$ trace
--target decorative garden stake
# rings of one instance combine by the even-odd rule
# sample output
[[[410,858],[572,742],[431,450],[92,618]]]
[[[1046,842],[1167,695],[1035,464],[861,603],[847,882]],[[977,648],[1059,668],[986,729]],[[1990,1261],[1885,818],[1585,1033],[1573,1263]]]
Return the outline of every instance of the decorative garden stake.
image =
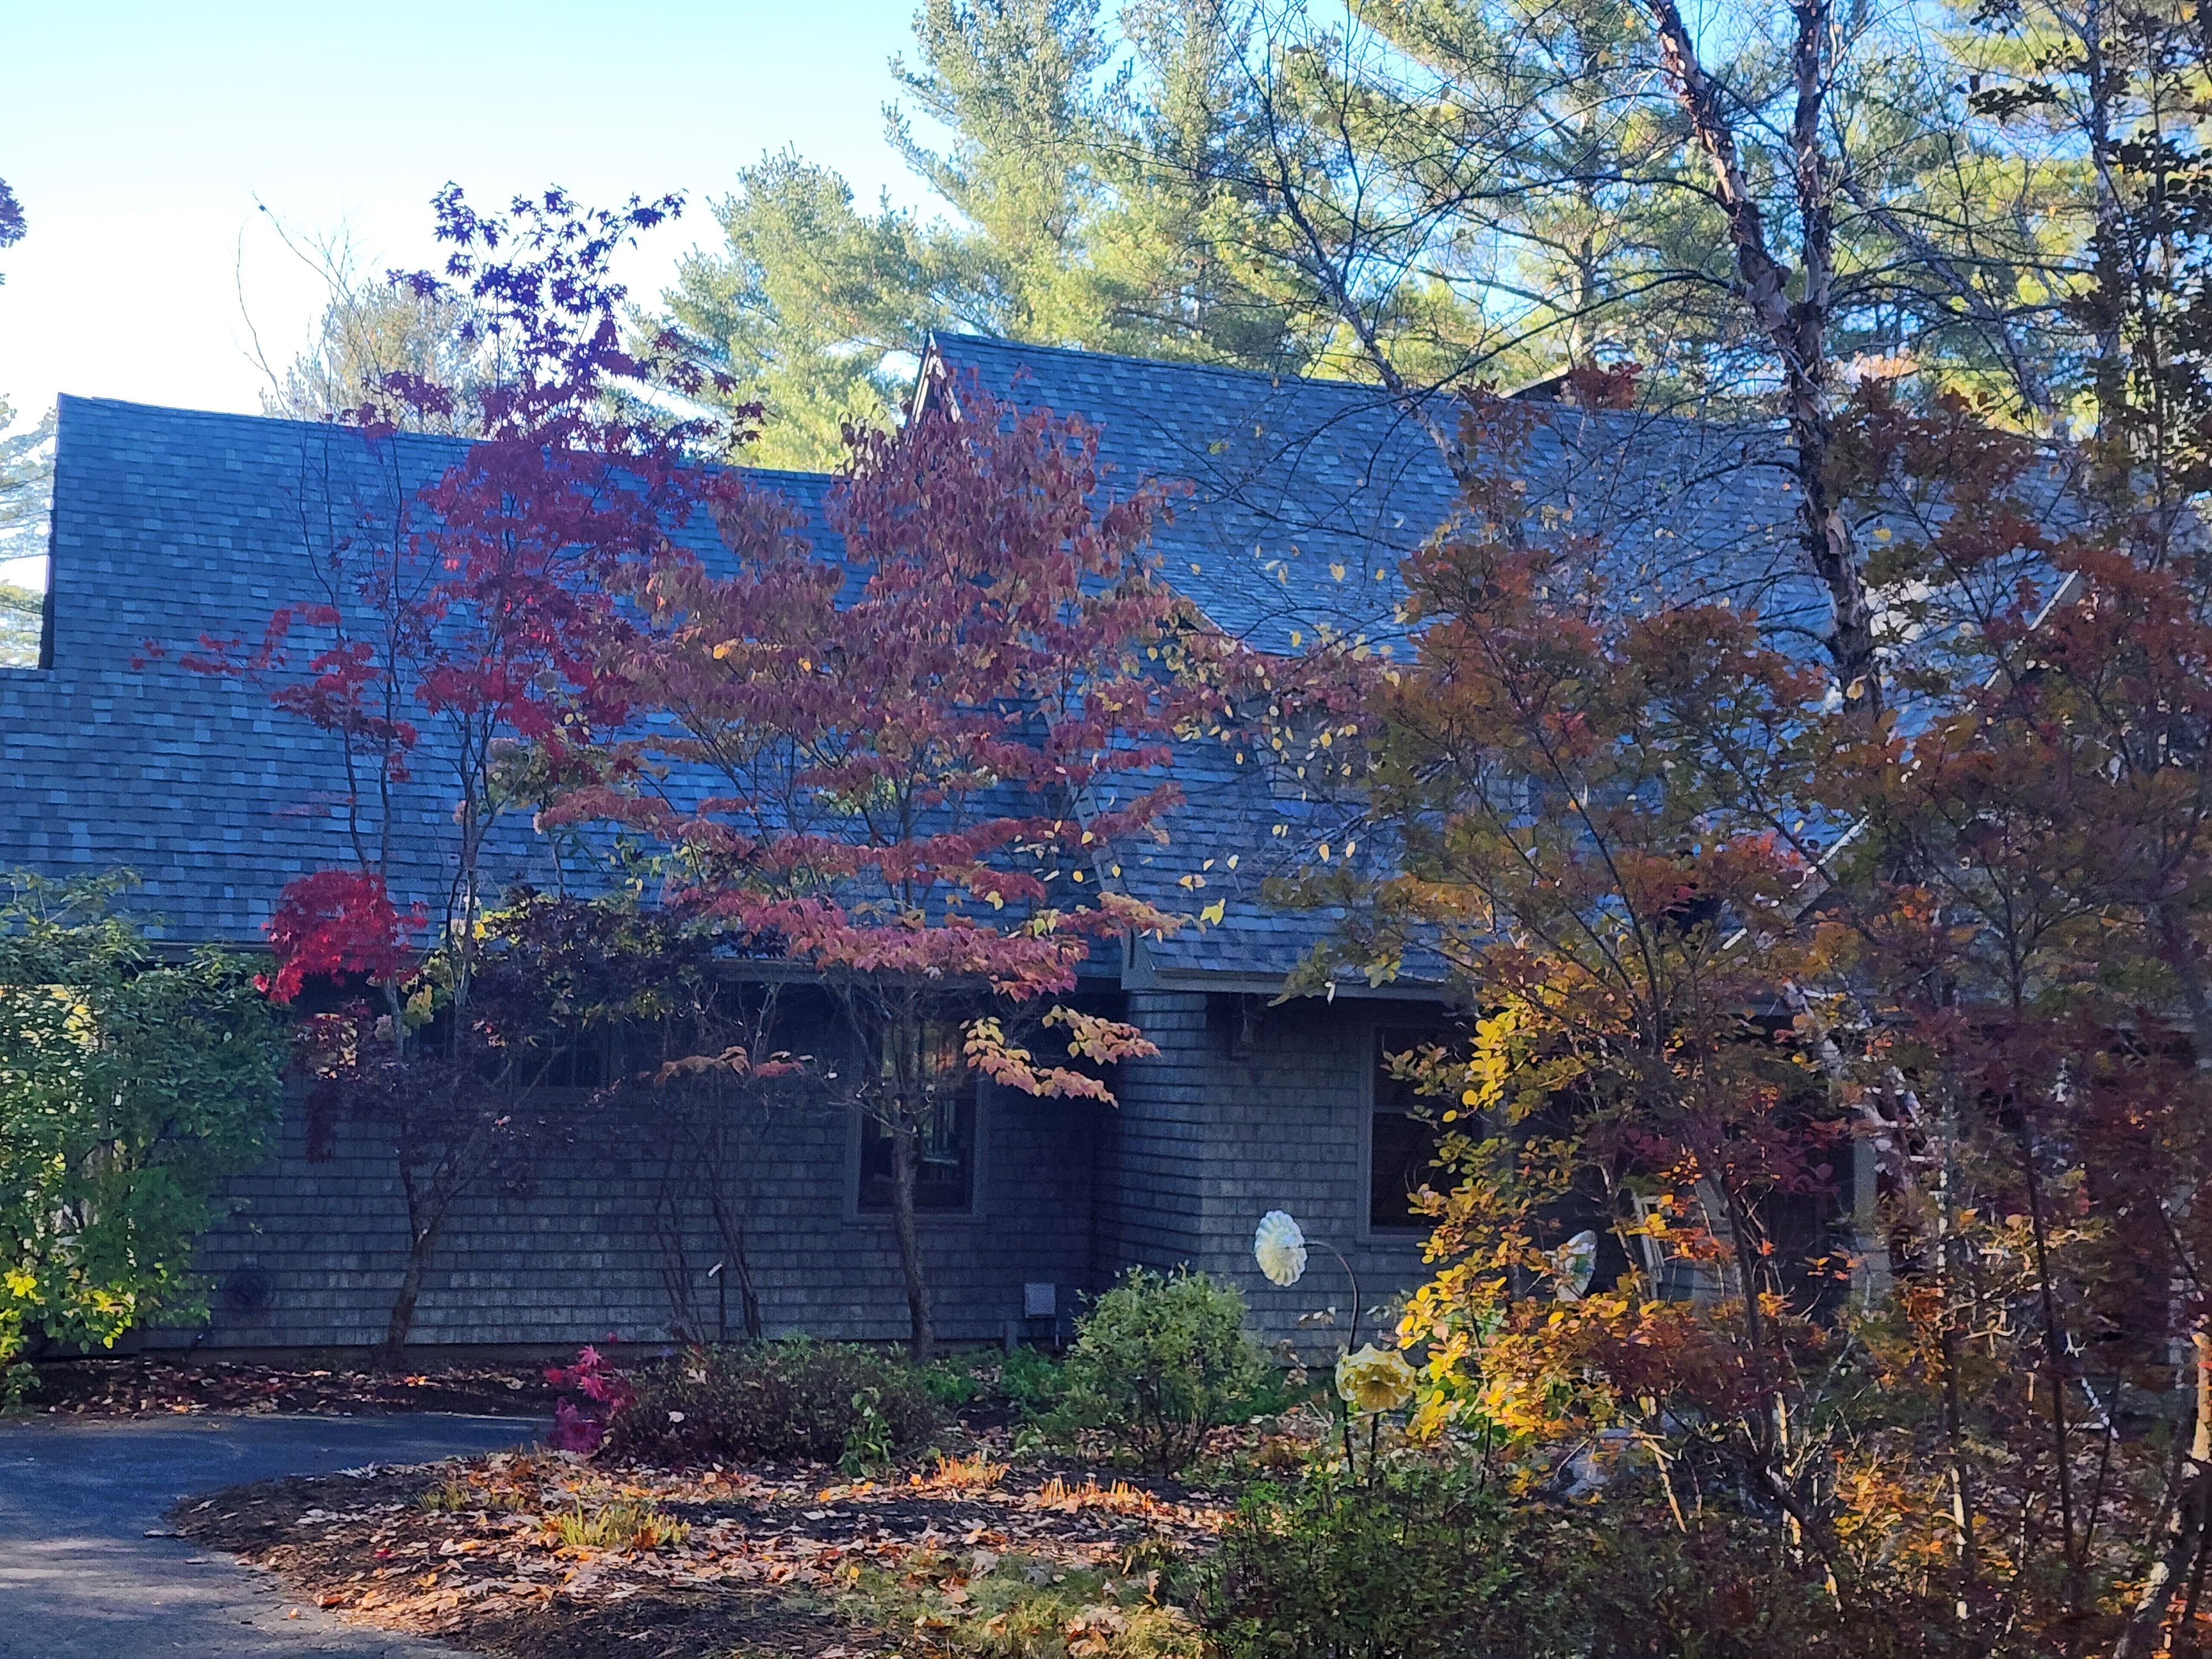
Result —
[[[1285,1288],[1298,1282],[1308,1262],[1308,1245],[1317,1245],[1336,1258],[1346,1274],[1352,1291],[1352,1319],[1344,1349],[1347,1353],[1357,1342],[1360,1313],[1360,1295],[1358,1276],[1345,1256],[1326,1240],[1307,1237],[1297,1221],[1286,1212],[1278,1209],[1265,1213],[1255,1231],[1254,1255],[1264,1275],[1273,1284]]]
[[[1254,1253],[1264,1275],[1275,1285],[1287,1287],[1295,1285],[1302,1276],[1307,1265],[1306,1241],[1296,1220],[1285,1211],[1273,1210],[1263,1216],[1255,1232]]]
[[[1594,1276],[1598,1250],[1598,1236],[1595,1231],[1586,1229],[1571,1237],[1553,1255],[1558,1266],[1559,1279],[1556,1288],[1557,1299],[1563,1303],[1577,1303],[1587,1291]]]
[[[1279,1208],[1264,1214],[1255,1231],[1253,1251],[1264,1275],[1274,1285],[1287,1287],[1299,1282],[1308,1261],[1308,1245],[1317,1245],[1335,1257],[1346,1273],[1351,1287],[1352,1316],[1345,1344],[1339,1358],[1339,1393],[1348,1403],[1351,1396],[1342,1395],[1344,1368],[1357,1342],[1361,1303],[1358,1280],[1346,1257],[1327,1241],[1307,1237],[1293,1217]],[[1353,1462],[1350,1414],[1348,1409],[1341,1423],[1347,1465]]]
[[[1371,1414],[1397,1409],[1410,1401],[1417,1387],[1416,1373],[1397,1350],[1382,1351],[1370,1344],[1339,1359],[1335,1370],[1335,1383],[1338,1395],[1347,1406],[1361,1413]]]
[[[1356,1476],[1357,1470],[1352,1450],[1351,1414],[1356,1412],[1368,1416],[1370,1427],[1367,1479],[1371,1483],[1377,1466],[1381,1414],[1407,1404],[1415,1393],[1418,1380],[1412,1368],[1396,1350],[1384,1352],[1370,1344],[1340,1358],[1335,1370],[1335,1389],[1346,1409],[1344,1428],[1347,1462]]]

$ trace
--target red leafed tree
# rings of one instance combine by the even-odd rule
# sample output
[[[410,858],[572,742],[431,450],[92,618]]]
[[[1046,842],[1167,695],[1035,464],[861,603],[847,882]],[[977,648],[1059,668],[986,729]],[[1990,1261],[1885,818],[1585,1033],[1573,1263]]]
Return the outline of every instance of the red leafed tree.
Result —
[[[1407,565],[1415,652],[1378,678],[1370,711],[1369,805],[1402,850],[1392,873],[1316,884],[1352,908],[1351,960],[1388,963],[1417,943],[1442,955],[1465,999],[1466,1037],[1401,1061],[1438,1098],[1433,1279],[1413,1297],[1399,1335],[1429,1370],[1421,1429],[1467,1437],[1502,1481],[1548,1487],[1581,1447],[1610,1445],[1620,1472],[1576,1522],[1611,1535],[1613,1556],[1710,1552],[1732,1590],[1698,1626],[1758,1648],[1799,1619],[1838,1650],[1991,1655],[2179,1650],[2202,1614],[2212,1498],[2212,1371],[2204,1262],[2212,1256],[2212,1005],[2203,984],[2212,916],[2212,586],[2151,508],[2069,499],[2048,453],[1952,398],[1915,410],[1875,385],[1861,390],[1838,439],[1851,499],[1879,522],[1881,716],[1872,718],[1755,608],[1685,597],[1653,602],[1601,522],[1547,526],[1522,504],[1511,431],[1540,416],[1478,410],[1465,519]]]
[[[485,434],[427,481],[400,430],[410,412],[451,416],[459,392],[410,375],[392,375],[345,418],[388,488],[309,551],[315,592],[278,608],[254,644],[204,639],[187,665],[266,683],[276,705],[327,733],[343,763],[349,863],[299,878],[281,895],[268,933],[277,961],[267,988],[289,1003],[311,978],[368,982],[374,1000],[319,1016],[307,1029],[307,1060],[325,1103],[348,1103],[384,1127],[393,1142],[407,1202],[410,1250],[387,1326],[387,1349],[404,1345],[426,1267],[453,1200],[493,1164],[511,1133],[513,1099],[544,1051],[520,1036],[544,1022],[514,984],[490,1009],[475,995],[496,897],[486,850],[501,817],[538,803],[548,767],[623,708],[599,671],[620,566],[656,560],[715,486],[699,459],[738,441],[736,430],[665,416],[645,390],[682,374],[626,347],[618,325],[623,291],[609,273],[617,250],[678,211],[674,198],[588,210],[557,191],[516,200],[507,216],[478,215],[450,185],[435,200],[438,238],[451,250],[443,273],[394,277],[427,297],[459,301],[469,343],[488,367],[471,425]],[[440,830],[428,847],[412,844],[401,826],[425,794]]]
[[[941,400],[901,434],[857,434],[827,512],[843,549],[810,546],[787,507],[768,495],[733,495],[719,512],[733,569],[672,550],[631,592],[640,623],[606,665],[640,717],[630,738],[601,761],[627,782],[572,793],[554,817],[613,819],[671,849],[676,892],[744,948],[811,969],[839,1001],[856,1048],[859,1103],[890,1142],[891,1206],[917,1356],[932,1352],[935,1327],[915,1206],[920,1149],[934,1113],[964,1069],[1030,1094],[1111,1100],[1100,1068],[1153,1050],[1133,1026],[1087,1012],[1068,995],[1094,947],[1173,920],[1120,890],[1114,848],[1151,830],[1176,796],[1157,773],[1169,761],[1174,701],[1148,652],[1168,622],[1171,599],[1150,577],[1142,552],[1162,498],[1149,488],[1112,497],[1101,484],[1094,434],[1077,422],[1003,405],[969,386],[955,414]]]

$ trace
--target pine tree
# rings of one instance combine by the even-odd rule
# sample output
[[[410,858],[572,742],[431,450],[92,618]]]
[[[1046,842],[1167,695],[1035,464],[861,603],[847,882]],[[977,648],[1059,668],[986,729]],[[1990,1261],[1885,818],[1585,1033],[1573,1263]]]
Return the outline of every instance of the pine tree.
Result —
[[[891,65],[913,107],[887,110],[887,140],[957,217],[934,221],[881,204],[865,210],[841,175],[785,150],[746,168],[718,210],[725,246],[686,260],[665,300],[666,319],[690,343],[696,362],[731,377],[733,401],[763,404],[765,424],[752,458],[771,466],[828,467],[839,459],[841,422],[881,425],[894,416],[911,386],[916,344],[931,328],[1279,371],[1307,368],[1337,325],[1291,284],[1236,257],[1254,199],[1237,181],[1251,130],[1231,68],[1249,40],[1214,0],[1145,0],[1121,13],[1118,42],[1104,32],[1098,0],[933,0],[916,20],[917,58]],[[917,113],[947,132],[943,148],[931,148],[914,120]]]

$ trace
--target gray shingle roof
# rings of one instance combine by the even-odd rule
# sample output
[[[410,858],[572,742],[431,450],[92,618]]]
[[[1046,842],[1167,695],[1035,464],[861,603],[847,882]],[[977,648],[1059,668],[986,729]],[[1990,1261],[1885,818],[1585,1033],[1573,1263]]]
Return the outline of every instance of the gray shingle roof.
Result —
[[[1291,650],[1324,624],[1384,642],[1401,634],[1399,562],[1453,514],[1457,488],[1429,430],[1374,385],[1295,379],[940,334],[929,345],[955,399],[969,375],[998,397],[1080,416],[1100,429],[1100,454],[1126,483],[1152,477],[1188,481],[1193,491],[1156,538],[1164,577],[1223,627],[1267,650]],[[1825,594],[1795,566],[1789,536],[1794,514],[1773,434],[1632,410],[1586,412],[1563,406],[1545,409],[1518,459],[1531,495],[1623,550],[1632,596],[1725,596],[1790,628],[1808,653],[1817,648],[1828,617]],[[1168,821],[1171,842],[1123,858],[1124,880],[1141,897],[1182,912],[1225,901],[1223,924],[1145,945],[1139,965],[1169,983],[1230,975],[1277,981],[1328,933],[1330,913],[1277,909],[1261,902],[1262,883],[1302,866],[1324,842],[1340,858],[1358,811],[1290,769],[1231,746],[1200,745],[1177,758],[1188,804]],[[1409,960],[1404,976],[1419,981],[1436,969]],[[1456,413],[1442,406],[1429,412],[1453,428]],[[1369,861],[1384,850],[1371,843],[1354,856]]]
[[[174,658],[201,636],[254,639],[276,605],[317,596],[312,550],[392,507],[456,459],[455,441],[409,436],[374,443],[337,427],[69,398],[62,400],[52,540],[53,667],[0,672],[0,866],[61,874],[128,866],[144,878],[138,902],[172,939],[255,942],[278,891],[291,877],[345,860],[339,755],[323,734],[270,706],[266,688],[188,672]],[[1164,576],[1221,624],[1262,647],[1282,649],[1324,624],[1382,641],[1399,631],[1397,562],[1452,512],[1454,483],[1429,434],[1375,389],[939,335],[930,354],[995,392],[1085,417],[1119,478],[1188,479],[1193,489],[1157,538]],[[1535,433],[1524,459],[1531,495],[1650,553],[1638,567],[1657,592],[1717,592],[1802,621],[1809,645],[1826,617],[1818,592],[1788,565],[1784,537],[1790,515],[1768,435],[1636,414],[1565,412]],[[1188,804],[1174,816],[1170,842],[1123,857],[1130,889],[1179,911],[1225,901],[1224,923],[1147,948],[1138,973],[1257,987],[1280,978],[1327,931],[1329,917],[1266,907],[1259,884],[1321,840],[1340,844],[1352,808],[1261,757],[1204,745],[1177,763]],[[451,877],[438,852],[449,794],[439,787],[434,740],[394,807],[395,885],[409,896],[430,896]],[[501,829],[492,861],[500,879],[552,880],[550,848],[518,820]],[[759,474],[801,507],[824,552],[835,552],[819,514],[830,479],[817,474]]]
[[[347,860],[343,758],[329,737],[270,705],[268,687],[189,671],[177,659],[204,636],[255,642],[276,606],[319,598],[314,551],[380,518],[459,457],[459,441],[408,434],[376,443],[336,426],[65,398],[61,400],[51,557],[52,667],[0,671],[0,866],[59,876],[128,866],[143,879],[133,904],[169,939],[257,943],[280,888],[295,875]],[[393,888],[404,898],[432,898],[452,877],[441,852],[453,793],[441,787],[439,737],[430,721],[410,781],[395,789]],[[497,880],[552,881],[550,846],[516,819],[496,832],[489,865]],[[813,517],[817,526],[825,477],[763,474]]]
[[[1127,482],[1150,477],[1188,481],[1194,492],[1158,537],[1164,574],[1221,625],[1266,649],[1291,649],[1291,629],[1308,637],[1318,623],[1386,635],[1402,594],[1396,565],[1454,513],[1457,489],[1429,429],[1378,387],[938,334],[928,343],[955,393],[969,374],[994,395],[1080,416],[1100,429],[1100,455]],[[1631,578],[1649,577],[1651,595],[1727,597],[1802,628],[1809,650],[1827,625],[1825,595],[1794,563],[1788,538],[1794,515],[1777,434],[1638,410],[1586,410],[1546,405],[1517,460],[1531,495],[1624,550]],[[1423,418],[1456,432],[1458,407],[1439,398]]]

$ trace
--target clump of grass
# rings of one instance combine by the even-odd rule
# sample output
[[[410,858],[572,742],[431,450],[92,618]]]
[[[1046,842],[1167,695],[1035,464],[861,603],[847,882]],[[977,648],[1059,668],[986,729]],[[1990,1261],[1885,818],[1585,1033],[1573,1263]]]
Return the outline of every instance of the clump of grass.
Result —
[[[1097,1571],[982,1551],[968,1559],[915,1557],[908,1564],[926,1569],[896,1577],[872,1568],[851,1568],[843,1607],[849,1615],[887,1631],[911,1629],[923,1645],[933,1650],[983,1659],[1200,1659],[1204,1639],[1187,1613],[1154,1598],[1158,1573],[1119,1581]]]
[[[651,1504],[623,1500],[608,1503],[588,1515],[579,1499],[571,1511],[547,1516],[545,1528],[567,1547],[654,1550],[685,1543],[690,1532],[690,1525],[667,1515]]]
[[[451,1476],[418,1494],[416,1505],[427,1513],[436,1514],[459,1513],[484,1507],[481,1495],[471,1484],[457,1477]]]
[[[450,1475],[416,1495],[416,1507],[428,1514],[455,1514],[475,1511],[492,1513],[528,1512],[537,1508],[534,1492],[512,1486],[489,1484],[484,1477],[471,1473]]]
[[[951,1458],[940,1453],[936,1457],[932,1484],[941,1487],[966,1491],[981,1491],[995,1486],[1006,1473],[1006,1465],[993,1462],[987,1451],[979,1451],[966,1458]]]
[[[1132,1488],[1126,1481],[1116,1480],[1110,1488],[1101,1488],[1095,1477],[1087,1477],[1080,1486],[1071,1486],[1060,1475],[1054,1474],[1036,1492],[1036,1501],[1040,1508],[1073,1512],[1087,1509],[1097,1509],[1121,1515],[1146,1514],[1158,1509],[1158,1502],[1152,1494]]]

